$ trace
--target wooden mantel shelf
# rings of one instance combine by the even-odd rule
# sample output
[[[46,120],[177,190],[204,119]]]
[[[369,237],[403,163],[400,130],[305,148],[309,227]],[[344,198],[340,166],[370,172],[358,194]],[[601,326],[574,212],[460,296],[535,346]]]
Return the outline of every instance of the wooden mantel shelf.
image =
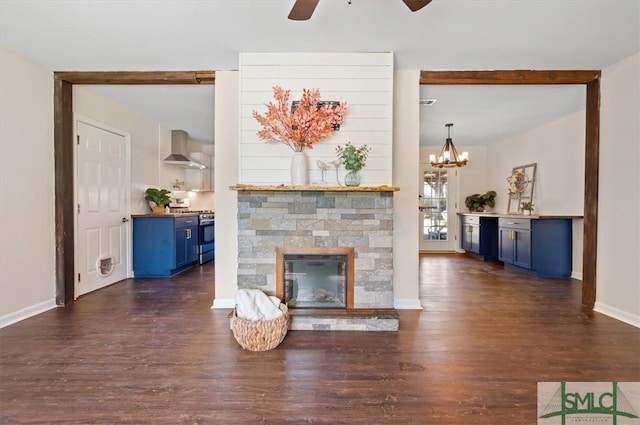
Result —
[[[359,186],[355,187],[341,186],[328,186],[310,185],[306,186],[276,185],[259,185],[238,184],[229,187],[231,190],[240,191],[296,191],[319,192],[392,192],[399,191],[401,188],[394,186]]]

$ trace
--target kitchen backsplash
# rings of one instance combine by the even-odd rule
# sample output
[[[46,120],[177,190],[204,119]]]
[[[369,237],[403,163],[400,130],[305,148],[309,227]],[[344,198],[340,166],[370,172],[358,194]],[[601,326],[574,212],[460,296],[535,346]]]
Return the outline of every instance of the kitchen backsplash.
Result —
[[[190,206],[189,208],[192,210],[211,210],[215,211],[214,192],[189,192]]]

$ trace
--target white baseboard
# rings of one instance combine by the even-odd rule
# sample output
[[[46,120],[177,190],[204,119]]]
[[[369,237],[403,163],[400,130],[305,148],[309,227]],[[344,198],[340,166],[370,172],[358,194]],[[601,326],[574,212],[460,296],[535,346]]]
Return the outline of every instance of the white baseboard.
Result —
[[[602,303],[596,302],[594,306],[594,311],[598,312],[631,325],[640,328],[640,316],[612,307]]]
[[[235,299],[220,299],[216,298],[211,308],[214,309],[234,309],[235,307]]]
[[[55,299],[51,299],[46,301],[30,306],[12,313],[7,314],[0,317],[0,328],[8,326],[36,315],[49,310],[57,307]]]
[[[394,302],[394,307],[395,309],[418,310],[422,310],[423,308],[420,303],[419,299],[395,299]]]
[[[582,281],[583,279],[583,273],[581,272],[576,271],[572,271],[571,276],[571,278]]]

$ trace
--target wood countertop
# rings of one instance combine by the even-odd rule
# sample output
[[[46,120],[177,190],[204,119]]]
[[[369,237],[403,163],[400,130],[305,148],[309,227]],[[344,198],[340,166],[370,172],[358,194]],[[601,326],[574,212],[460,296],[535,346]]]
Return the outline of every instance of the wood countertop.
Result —
[[[295,186],[280,184],[282,185],[259,185],[238,184],[228,187],[232,190],[239,191],[296,191],[319,192],[392,192],[399,191],[400,187],[392,186],[323,186],[315,185]]]
[[[494,217],[501,218],[515,218],[538,219],[581,219],[585,217],[581,215],[535,215],[513,214],[505,214],[490,212],[475,213],[469,212],[460,212],[456,215],[465,216]]]

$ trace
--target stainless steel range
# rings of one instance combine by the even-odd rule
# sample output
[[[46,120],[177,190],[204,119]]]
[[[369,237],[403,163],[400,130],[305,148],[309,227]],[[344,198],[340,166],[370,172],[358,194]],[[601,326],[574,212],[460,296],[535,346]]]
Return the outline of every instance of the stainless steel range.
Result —
[[[199,264],[203,264],[214,259],[215,235],[215,217],[213,211],[199,212],[199,229],[198,233],[199,249]]]

